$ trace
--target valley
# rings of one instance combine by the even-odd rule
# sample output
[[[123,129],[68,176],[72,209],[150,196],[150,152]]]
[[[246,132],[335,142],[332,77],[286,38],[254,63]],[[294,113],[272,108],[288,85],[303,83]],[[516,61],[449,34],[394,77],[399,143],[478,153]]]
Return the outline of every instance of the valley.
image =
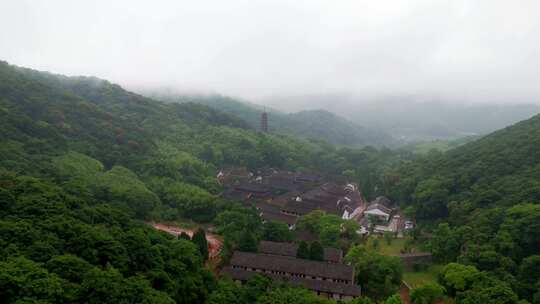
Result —
[[[41,1],[0,0],[0,44],[0,304],[540,304],[540,55],[540,1],[395,0],[391,1],[269,0],[187,1],[69,0]]]
[[[474,303],[478,298],[487,303],[534,303],[538,298],[539,243],[536,231],[540,222],[539,171],[540,115],[481,137],[432,153],[414,153],[410,150],[368,146],[360,148],[334,144],[275,131],[270,111],[268,132],[261,132],[237,115],[197,102],[163,102],[133,93],[107,81],[89,77],[70,77],[37,71],[0,63],[0,182],[1,222],[0,299],[12,303],[23,293],[32,300],[94,303],[129,300],[152,303],[231,303],[265,303],[274,299],[299,297],[306,303],[363,303],[400,301],[404,283],[409,286],[408,297],[413,304],[428,293],[435,302]],[[194,226],[185,229],[174,226],[185,219]],[[32,287],[36,279],[43,283],[44,289]]]

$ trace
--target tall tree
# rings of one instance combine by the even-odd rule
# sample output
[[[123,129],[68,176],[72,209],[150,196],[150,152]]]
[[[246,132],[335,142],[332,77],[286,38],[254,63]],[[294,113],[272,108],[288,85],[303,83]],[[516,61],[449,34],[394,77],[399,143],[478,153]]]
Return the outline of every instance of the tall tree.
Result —
[[[263,230],[262,239],[269,241],[284,242],[291,241],[292,237],[292,234],[287,225],[284,223],[272,221],[266,221],[263,226]]]
[[[315,241],[311,243],[310,248],[310,259],[314,260],[318,260],[320,261],[324,260],[324,249],[321,244],[317,241]]]
[[[253,252],[257,252],[258,248],[258,244],[257,240],[252,232],[246,231],[245,231],[241,233],[238,243],[237,249],[241,251]]]
[[[307,242],[303,241],[301,241],[298,246],[297,253],[297,257],[303,259],[309,259],[310,257],[310,250],[308,245]]]
[[[206,237],[206,235],[204,229],[200,228],[193,234],[191,241],[196,244],[204,260],[207,260],[209,252],[208,251],[208,243]]]
[[[381,255],[373,251],[366,250],[363,246],[356,246],[350,249],[345,259],[356,267],[356,281],[362,288],[364,294],[373,298],[379,301],[384,299],[396,293],[401,283],[402,273],[402,267],[399,258]]]

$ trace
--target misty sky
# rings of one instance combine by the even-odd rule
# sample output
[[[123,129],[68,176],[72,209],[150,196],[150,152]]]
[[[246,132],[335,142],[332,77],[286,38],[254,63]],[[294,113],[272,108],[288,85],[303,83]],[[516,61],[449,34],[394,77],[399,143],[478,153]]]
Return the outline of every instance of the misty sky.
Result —
[[[282,0],[150,1],[0,0],[0,59],[14,64],[71,75],[93,75],[128,86],[170,86],[181,90],[214,92],[246,98],[255,101],[274,96],[344,93],[363,97],[407,94],[437,96],[475,101],[522,102],[540,102],[540,1],[454,0],[398,1]]]

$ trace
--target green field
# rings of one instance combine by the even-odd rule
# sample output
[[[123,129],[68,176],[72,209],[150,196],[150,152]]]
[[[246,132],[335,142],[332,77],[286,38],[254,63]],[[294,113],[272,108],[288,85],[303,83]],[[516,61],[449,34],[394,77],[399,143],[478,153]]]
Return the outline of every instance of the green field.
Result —
[[[443,266],[441,265],[431,265],[425,271],[415,272],[405,272],[403,275],[403,280],[408,283],[412,288],[417,287],[422,285],[428,282],[437,282],[437,276]]]
[[[385,255],[399,255],[401,250],[403,249],[407,238],[397,238],[392,239],[391,243],[387,244],[386,240],[382,237],[370,237],[366,244],[368,248],[376,250],[379,253]],[[437,275],[443,266],[439,265],[430,265],[426,270],[417,272],[404,272],[403,276],[403,280],[407,282],[412,288],[422,285],[427,282],[437,282]],[[378,238],[378,244],[377,248],[374,248],[374,240]]]
[[[379,243],[377,249],[376,247],[375,249],[373,244],[375,239],[374,237],[370,237],[366,244],[368,248],[376,250],[379,253],[385,255],[399,255],[401,250],[404,248],[404,245],[407,239],[408,238],[393,238],[389,246],[384,238],[385,237],[375,237],[377,238]]]

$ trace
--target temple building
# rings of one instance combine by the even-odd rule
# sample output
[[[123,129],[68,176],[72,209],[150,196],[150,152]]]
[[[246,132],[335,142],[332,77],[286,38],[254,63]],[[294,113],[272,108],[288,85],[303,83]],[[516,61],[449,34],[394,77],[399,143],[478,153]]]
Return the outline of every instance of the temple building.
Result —
[[[258,253],[235,251],[228,266],[224,268],[222,272],[229,275],[235,280],[244,282],[257,273],[263,274],[273,279],[301,285],[321,296],[338,300],[346,300],[360,296],[361,291],[359,286],[354,283],[354,266],[342,264],[342,251],[337,249],[325,248],[323,261],[318,261],[296,258],[297,245],[290,243],[268,242],[260,242]]]
[[[364,202],[362,197],[355,185],[349,184],[345,186],[340,186],[333,183],[326,183],[322,185],[304,193],[288,201],[281,209],[282,213],[295,216],[301,216],[315,210],[319,209],[331,214],[335,214],[345,219],[349,219],[356,209],[360,207]]]
[[[268,115],[266,111],[264,111],[261,115],[261,131],[264,132],[268,132]]]

